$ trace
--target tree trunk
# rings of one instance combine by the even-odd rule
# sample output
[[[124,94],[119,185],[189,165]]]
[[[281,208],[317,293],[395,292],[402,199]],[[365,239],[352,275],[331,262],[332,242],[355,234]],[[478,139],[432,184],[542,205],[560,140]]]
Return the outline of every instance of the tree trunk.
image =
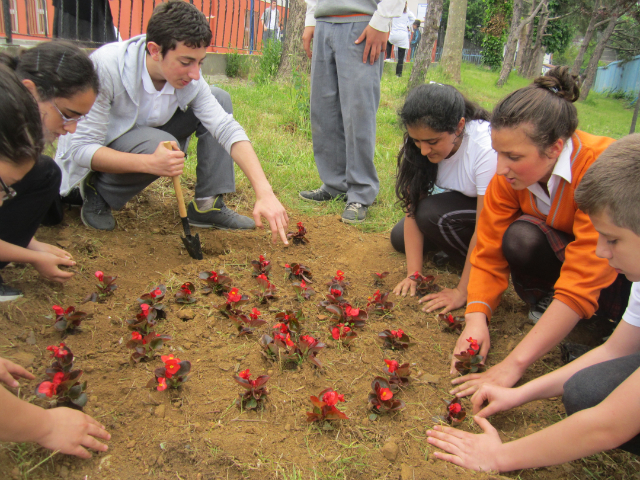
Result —
[[[466,20],[467,0],[451,0],[450,3],[447,27],[441,60],[441,64],[444,75],[455,83],[461,83],[461,66]]]
[[[543,52],[542,41],[547,24],[548,24],[549,14],[548,10],[545,10],[538,23],[536,35],[536,41],[532,50],[526,72],[526,77],[531,78],[539,76],[541,72],[541,68],[538,68],[540,53]]]
[[[514,0],[512,10],[513,11],[510,29],[505,49],[505,53],[499,78],[496,84],[498,87],[502,87],[507,80],[512,69],[515,58],[515,54],[518,38],[521,30],[524,25],[521,21],[521,12],[523,0]]]
[[[524,54],[525,49],[527,45],[527,40],[530,32],[532,28],[532,21],[522,28],[519,36],[516,56],[515,67],[518,73],[521,74],[522,69],[522,65]],[[535,10],[535,1],[531,1],[531,7],[529,12],[529,16],[531,16]]]
[[[285,25],[285,34],[278,74],[278,78],[286,78],[290,76],[294,67],[303,72],[308,73],[310,69],[310,62],[304,50],[302,42],[302,37],[305,27],[306,5],[305,0],[288,0],[288,14]]]
[[[600,3],[600,0],[595,0],[594,7],[589,24],[585,33],[584,38],[570,73],[575,76],[579,75],[584,58],[590,42],[591,41],[596,30],[596,23],[598,23]]]
[[[427,72],[431,62],[432,49],[437,39],[443,7],[443,0],[431,0],[428,4],[427,10],[424,21],[424,30],[419,44],[408,85],[408,91],[425,82]]]
[[[635,106],[631,124],[629,134],[631,134],[635,133],[636,125],[637,120],[639,111],[640,103],[640,94],[639,96],[636,100],[636,104]]]
[[[619,19],[619,12],[614,12],[611,17],[605,30],[602,34],[590,59],[586,71],[585,79],[581,89],[580,100],[585,101],[594,82],[597,71],[598,63],[600,59],[608,41],[612,34]]]
[[[522,59],[518,73],[526,78],[531,67],[531,63],[535,61],[535,47],[532,47],[533,39],[533,35],[536,30],[533,20],[529,25],[526,43],[521,46],[520,50],[522,53]],[[540,18],[538,25],[540,25],[540,22],[545,15],[548,17],[548,11],[547,7],[550,0],[539,0],[542,5],[541,9]]]

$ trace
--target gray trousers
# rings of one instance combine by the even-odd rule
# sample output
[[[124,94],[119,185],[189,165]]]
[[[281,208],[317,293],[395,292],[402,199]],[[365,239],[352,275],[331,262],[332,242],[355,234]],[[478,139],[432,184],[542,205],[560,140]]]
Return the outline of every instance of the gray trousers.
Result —
[[[198,137],[195,198],[204,198],[235,191],[235,182],[233,160],[227,152],[200,122],[190,108],[184,112],[179,109],[165,125],[158,127],[135,127],[112,142],[108,147],[118,151],[139,154],[153,154],[162,141],[176,141],[185,154],[188,141],[195,131],[197,139]],[[144,173],[132,173],[118,174],[95,172],[93,182],[96,189],[112,209],[119,210],[131,199],[159,177]],[[232,105],[230,96],[225,90],[211,86],[211,92],[226,112],[232,113]]]
[[[588,367],[574,374],[564,385],[563,404],[568,415],[596,406],[640,367],[640,351],[633,354],[597,364]],[[617,448],[627,451],[636,455],[640,455],[640,434]],[[638,418],[629,418],[630,422],[640,422]],[[628,399],[633,402],[639,399]]]
[[[371,206],[379,191],[379,182],[374,163],[376,132],[376,114],[380,99],[380,84],[384,62],[383,54],[374,65],[362,62],[365,42],[355,45],[357,39],[367,26],[368,22],[334,23],[318,21],[314,33],[311,75],[311,120],[314,156],[320,177],[323,183],[322,188],[333,195],[346,192],[348,203],[356,202]]]

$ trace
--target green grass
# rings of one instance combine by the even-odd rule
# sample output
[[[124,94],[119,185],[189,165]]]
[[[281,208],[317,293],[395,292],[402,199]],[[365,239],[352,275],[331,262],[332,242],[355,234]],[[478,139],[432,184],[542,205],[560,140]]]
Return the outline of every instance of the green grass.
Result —
[[[287,209],[293,221],[297,215],[341,215],[345,203],[333,202],[327,205],[316,205],[302,201],[298,196],[298,191],[316,188],[321,185],[313,158],[312,143],[308,132],[298,130],[296,124],[296,107],[293,85],[281,82],[274,82],[266,86],[258,86],[251,82],[244,81],[221,85],[232,95],[235,115],[249,136],[275,193]],[[381,101],[377,116],[377,134],[374,160],[380,180],[380,193],[374,206],[370,209],[367,221],[359,228],[365,231],[388,232],[402,215],[394,193],[396,157],[402,138],[402,133],[396,116],[406,94],[411,65],[407,65],[402,79],[394,75],[395,65],[385,65],[381,88]],[[609,136],[617,139],[627,134],[633,110],[625,108],[624,101],[591,92],[587,101],[577,103],[581,130],[597,135]],[[464,95],[491,110],[498,100],[513,90],[529,85],[530,81],[512,74],[503,88],[494,86],[499,74],[471,64],[462,64],[462,83],[458,87]],[[250,194],[250,185],[240,170],[236,169],[237,189]],[[445,83],[439,69],[429,70],[427,80]],[[195,140],[189,146],[190,158],[195,159]],[[193,173],[196,167],[192,161],[187,171]]]

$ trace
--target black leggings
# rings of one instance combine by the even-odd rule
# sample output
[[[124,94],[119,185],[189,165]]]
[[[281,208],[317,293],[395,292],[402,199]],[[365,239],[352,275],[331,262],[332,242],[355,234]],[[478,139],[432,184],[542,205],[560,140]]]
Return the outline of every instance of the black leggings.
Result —
[[[398,47],[398,54],[396,70],[396,75],[402,76],[404,62],[407,49]],[[391,53],[394,45],[387,41],[386,54],[387,59],[391,57]]]
[[[418,227],[424,236],[423,252],[444,250],[455,262],[464,264],[471,239],[475,231],[476,221],[477,198],[469,197],[459,192],[445,192],[426,197],[419,201],[415,217]],[[405,253],[404,234],[404,225],[405,217],[392,228],[391,237],[392,246],[399,252]]]
[[[49,210],[55,198],[59,196],[59,191],[61,180],[61,171],[54,161],[49,157],[42,155],[31,170],[18,182],[12,185],[17,194],[15,198],[5,201],[0,210],[0,240],[25,248],[29,245],[43,219]],[[10,262],[0,262],[0,269],[4,268]]]
[[[579,411],[593,407],[599,404],[614,390],[640,367],[640,351],[633,354],[590,366],[574,374],[564,385],[563,401],[567,414],[571,415]],[[636,455],[640,455],[640,434],[618,447]],[[629,422],[640,422],[638,418],[630,418]],[[628,399],[633,402],[638,399]]]

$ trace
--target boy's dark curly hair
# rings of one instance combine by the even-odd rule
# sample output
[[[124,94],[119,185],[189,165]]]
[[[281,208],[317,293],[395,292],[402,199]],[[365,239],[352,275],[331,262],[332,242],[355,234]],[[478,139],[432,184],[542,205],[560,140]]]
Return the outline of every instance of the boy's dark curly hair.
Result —
[[[161,48],[161,54],[164,55],[177,47],[178,42],[183,42],[187,47],[195,48],[208,47],[212,39],[212,34],[207,17],[193,5],[182,0],[172,0],[159,4],[154,10],[147,26],[146,41],[158,44]]]

